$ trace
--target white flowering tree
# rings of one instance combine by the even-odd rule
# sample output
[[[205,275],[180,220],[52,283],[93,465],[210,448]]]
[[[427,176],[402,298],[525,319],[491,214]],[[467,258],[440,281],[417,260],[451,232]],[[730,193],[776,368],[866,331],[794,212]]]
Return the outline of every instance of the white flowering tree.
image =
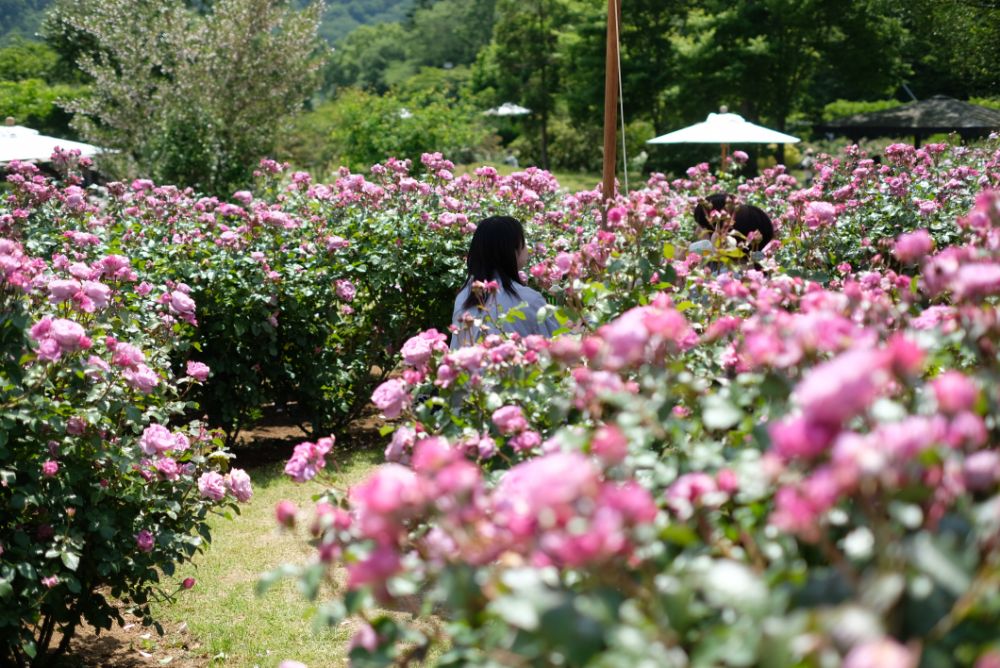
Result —
[[[192,10],[181,0],[140,4],[129,0],[61,0],[49,18],[48,31],[58,43],[73,44],[80,68],[93,80],[92,95],[67,103],[75,116],[73,124],[87,140],[118,151],[106,157],[106,168],[117,175],[136,173],[210,192],[228,192],[248,180],[254,164],[272,149],[279,131],[315,91],[321,48],[317,32],[322,5],[320,1],[300,10],[285,0],[218,0],[204,14]]]

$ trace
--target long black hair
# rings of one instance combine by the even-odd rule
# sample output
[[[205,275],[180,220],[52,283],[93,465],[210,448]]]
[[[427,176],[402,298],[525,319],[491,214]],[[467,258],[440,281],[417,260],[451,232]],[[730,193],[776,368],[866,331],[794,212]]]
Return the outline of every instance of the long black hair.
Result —
[[[762,249],[774,238],[774,230],[772,222],[766,213],[758,207],[744,204],[736,207],[732,214],[733,225],[732,229],[738,232],[746,239],[754,231],[760,232],[761,240],[751,243],[750,250],[754,251]],[[725,211],[729,197],[726,193],[715,193],[705,198],[713,211]],[[700,203],[694,209],[694,217],[699,226],[714,233],[715,229],[709,219],[704,206]]]
[[[468,274],[467,285],[477,281],[498,280],[503,290],[512,295],[517,295],[514,284],[522,284],[518,272],[517,259],[518,251],[526,245],[522,223],[511,216],[491,216],[479,222],[474,233],[469,249],[467,259]],[[484,297],[471,289],[463,307],[467,308],[484,304]]]

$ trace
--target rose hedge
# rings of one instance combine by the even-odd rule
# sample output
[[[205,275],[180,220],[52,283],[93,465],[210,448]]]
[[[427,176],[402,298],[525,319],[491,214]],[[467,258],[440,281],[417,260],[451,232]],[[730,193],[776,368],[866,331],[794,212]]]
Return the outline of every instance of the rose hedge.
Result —
[[[101,630],[122,621],[121,603],[150,625],[149,602],[176,593],[162,590],[159,578],[173,573],[176,564],[190,560],[211,539],[207,519],[211,512],[227,512],[252,496],[249,477],[237,468],[226,472],[228,456],[216,435],[182,417],[193,407],[186,395],[210,374],[207,365],[191,360],[184,375],[171,372],[170,353],[182,349],[194,323],[194,303],[180,284],[154,284],[125,256],[106,252],[95,234],[67,229],[67,246],[44,256],[31,252],[32,243],[11,231],[11,223],[26,213],[17,208],[6,216],[0,243],[0,503],[4,510],[0,526],[0,659],[6,665],[43,664],[50,654],[63,652],[82,620]],[[53,192],[31,165],[13,165],[15,180],[38,185],[38,192]],[[61,195],[68,206],[82,206],[71,185]],[[57,647],[50,647],[56,630],[63,636]]]
[[[630,194],[602,227],[596,191],[563,195],[550,175],[533,168],[504,178],[488,167],[456,178],[452,164],[438,155],[424,155],[425,177],[414,178],[407,163],[393,160],[373,167],[368,177],[343,171],[333,184],[319,184],[272,161],[262,161],[257,192],[240,191],[228,202],[140,179],[129,185],[109,183],[106,200],[93,199],[76,185],[60,187],[46,180],[13,178],[3,227],[22,237],[29,252],[45,257],[75,245],[67,230],[95,235],[100,251],[125,254],[152,282],[184,284],[199,307],[199,327],[184,334],[194,355],[214,369],[213,377],[195,395],[213,424],[225,428],[231,440],[269,404],[295,405],[297,417],[317,435],[353,417],[392,367],[401,345],[415,331],[448,325],[452,298],[464,274],[462,255],[476,218],[506,212],[526,220],[536,256],[530,274],[572,318],[602,321],[639,301],[648,284],[672,280],[670,256],[679,255],[690,239],[689,210],[699,197],[724,188],[773,213],[783,241],[771,249],[779,265],[822,281],[833,277],[837,264],[894,264],[878,241],[914,229],[928,229],[939,246],[953,242],[955,217],[970,208],[975,191],[998,180],[991,149],[931,145],[921,148],[891,146],[881,167],[860,154],[821,158],[812,188],[796,191],[794,179],[777,168],[744,183],[734,173],[717,178],[702,164],[674,182],[655,175],[645,189]],[[603,298],[590,300],[593,315],[579,312],[584,290],[602,290],[591,281],[603,281]],[[172,362],[183,369],[185,351]]]
[[[576,331],[554,340],[491,337],[479,345],[452,352],[435,329],[414,336],[401,347],[402,374],[378,387],[372,399],[388,418],[403,417],[386,448],[388,463],[351,490],[331,490],[313,510],[316,561],[272,575],[297,574],[310,594],[340,564],[348,570],[343,595],[320,606],[320,619],[334,624],[351,615],[361,622],[350,656],[356,665],[384,665],[424,657],[431,647],[443,648],[436,665],[846,665],[850,666],[989,665],[1000,656],[995,631],[1000,600],[1000,456],[996,451],[1000,275],[1000,206],[998,156],[991,148],[958,173],[954,160],[970,153],[896,146],[875,185],[842,203],[827,190],[856,177],[863,158],[847,156],[808,191],[787,189],[769,208],[782,211],[782,245],[769,250],[763,271],[741,268],[737,251],[682,257],[687,235],[677,231],[690,203],[686,196],[665,216],[665,192],[696,186],[655,180],[609,214],[610,229],[597,230],[590,207],[582,217],[610,244],[586,246],[595,238],[564,225],[530,273],[563,299],[560,316]],[[300,445],[286,470],[300,481],[319,474],[332,443]],[[422,600],[420,624],[377,612],[374,605],[411,609],[413,593]],[[759,182],[738,186],[746,201],[759,202],[773,195]],[[280,506],[279,521],[294,522],[296,511]],[[933,184],[935,209],[921,202]],[[912,190],[892,180],[906,173]],[[715,188],[705,176],[700,194]]]

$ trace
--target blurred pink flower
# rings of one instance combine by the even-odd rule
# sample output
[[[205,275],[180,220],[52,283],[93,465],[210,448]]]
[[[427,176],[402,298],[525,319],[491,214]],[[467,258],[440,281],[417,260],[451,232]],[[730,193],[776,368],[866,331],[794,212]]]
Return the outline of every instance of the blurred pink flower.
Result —
[[[497,427],[499,431],[502,435],[511,435],[526,430],[529,426],[520,406],[507,405],[495,410],[492,415],[492,421]]]
[[[974,381],[958,371],[951,370],[942,373],[929,382],[934,392],[938,405],[943,412],[950,414],[955,414],[969,410],[973,407],[979,395],[979,390]]]
[[[911,651],[891,638],[885,637],[877,640],[867,641],[853,647],[844,660],[841,668],[916,668],[917,658]]]
[[[404,382],[398,379],[389,379],[376,388],[371,398],[373,402],[384,414],[388,419],[393,419],[399,416],[403,410],[409,406],[411,397]]]
[[[278,502],[275,507],[275,513],[276,519],[279,525],[289,528],[295,525],[297,511],[297,507],[295,503],[287,499],[283,499]]]
[[[893,249],[893,253],[899,261],[907,264],[916,262],[930,253],[933,249],[934,243],[929,233],[926,229],[919,229],[913,232],[901,235],[897,239]]]

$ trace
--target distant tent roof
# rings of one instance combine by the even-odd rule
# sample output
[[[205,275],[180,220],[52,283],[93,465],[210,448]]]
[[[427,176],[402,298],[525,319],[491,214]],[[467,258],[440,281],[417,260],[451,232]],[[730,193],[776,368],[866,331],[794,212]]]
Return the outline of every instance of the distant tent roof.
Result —
[[[843,135],[853,139],[864,137],[911,135],[919,137],[937,133],[957,132],[963,137],[981,136],[1000,129],[1000,111],[938,95],[928,99],[910,103],[886,110],[857,114],[814,126],[817,131]]]
[[[13,160],[46,162],[50,160],[53,152],[58,147],[67,150],[79,149],[82,157],[89,157],[102,152],[101,148],[89,144],[42,135],[36,130],[22,126],[12,125],[0,125],[0,163],[6,163]]]
[[[522,106],[510,102],[506,102],[498,107],[489,109],[483,112],[484,115],[507,116],[513,116],[530,114],[531,110]]]

